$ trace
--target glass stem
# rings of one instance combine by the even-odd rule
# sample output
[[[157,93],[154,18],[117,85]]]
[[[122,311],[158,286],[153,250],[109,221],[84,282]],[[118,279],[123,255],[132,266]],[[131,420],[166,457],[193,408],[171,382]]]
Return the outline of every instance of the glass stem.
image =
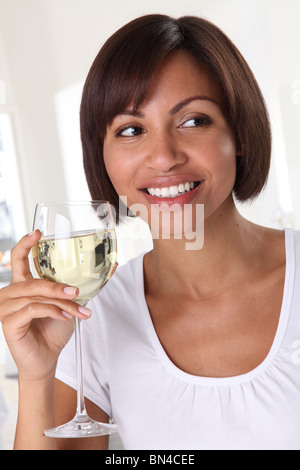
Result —
[[[84,395],[83,390],[83,378],[82,355],[82,341],[81,320],[75,317],[75,333],[76,355],[77,379],[77,407],[76,420],[86,420],[83,418],[87,418],[87,414],[86,412]]]

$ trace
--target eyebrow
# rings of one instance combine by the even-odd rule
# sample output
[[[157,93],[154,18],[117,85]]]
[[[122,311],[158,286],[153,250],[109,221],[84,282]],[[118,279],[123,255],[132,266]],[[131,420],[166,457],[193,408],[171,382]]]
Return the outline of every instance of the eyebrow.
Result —
[[[210,97],[202,95],[198,95],[196,96],[190,97],[182,101],[177,104],[171,109],[169,113],[170,115],[174,115],[190,103],[197,100],[208,101],[212,102],[217,105],[218,105],[217,101],[214,99]],[[132,116],[140,118],[144,118],[146,116],[142,112],[137,110],[131,109],[125,109],[119,114],[121,115],[125,115]]]
[[[186,106],[190,103],[194,101],[200,100],[204,101],[208,101],[212,102],[217,105],[218,105],[217,101],[214,99],[210,97],[202,95],[198,95],[186,99],[180,102],[176,105],[170,110],[170,115],[174,115],[180,111]]]
[[[119,115],[126,115],[136,117],[143,118],[145,117],[144,113],[141,112],[137,110],[131,109],[126,109],[119,113]]]

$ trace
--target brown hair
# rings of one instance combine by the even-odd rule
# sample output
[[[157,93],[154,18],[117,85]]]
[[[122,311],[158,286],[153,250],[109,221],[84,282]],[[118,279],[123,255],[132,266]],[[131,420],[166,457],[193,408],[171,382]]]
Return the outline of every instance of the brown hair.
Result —
[[[201,18],[188,16],[175,19],[168,16],[156,14],[143,16],[132,21],[120,29],[107,40],[94,61],[87,78],[83,92],[80,115],[84,165],[87,181],[92,198],[109,200],[118,212],[119,198],[107,174],[103,158],[103,142],[107,127],[116,115],[123,111],[128,105],[133,103],[136,110],[145,98],[154,72],[170,53],[179,50],[187,51],[200,62],[205,64],[216,77],[223,88],[226,102],[229,123],[233,130],[239,152],[237,159],[237,174],[233,191],[237,200],[246,201],[255,198],[262,190],[268,177],[271,151],[271,134],[269,120],[264,100],[257,82],[246,61],[228,37],[217,27],[208,21]]]

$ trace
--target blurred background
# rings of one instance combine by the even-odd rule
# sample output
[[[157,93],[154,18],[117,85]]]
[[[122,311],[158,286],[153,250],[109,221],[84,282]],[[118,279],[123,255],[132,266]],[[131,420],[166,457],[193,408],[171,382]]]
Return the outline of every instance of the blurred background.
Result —
[[[40,201],[89,199],[89,195],[83,171],[79,129],[79,108],[83,84],[92,62],[105,40],[117,29],[135,17],[150,13],[164,13],[172,16],[193,15],[207,18],[223,29],[238,47],[254,72],[263,92],[269,109],[273,133],[273,157],[269,181],[265,191],[254,203],[240,206],[240,212],[255,222],[277,228],[288,226],[300,229],[300,4],[299,0],[192,0],[114,0],[110,2],[103,0],[0,0],[0,288],[10,282],[10,249],[21,236],[30,231],[35,204]],[[4,420],[4,400],[7,410],[3,433],[3,448],[11,448],[17,407],[16,372],[0,330],[0,392],[5,397],[0,399],[0,427]],[[152,246],[146,227],[136,219],[126,230],[126,236],[120,236],[118,260],[120,264]]]

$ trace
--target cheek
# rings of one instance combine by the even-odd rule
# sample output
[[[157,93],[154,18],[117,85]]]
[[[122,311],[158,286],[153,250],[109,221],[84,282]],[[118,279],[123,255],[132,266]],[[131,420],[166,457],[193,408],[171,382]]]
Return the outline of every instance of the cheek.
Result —
[[[105,140],[104,142],[103,151],[103,158],[107,173],[110,179],[116,190],[117,190],[116,186],[118,183],[118,174],[119,176],[123,174],[122,168],[120,168],[121,163],[122,165],[122,160],[117,158],[116,153],[112,151],[110,146],[105,144]],[[116,170],[119,168],[121,171]]]
[[[113,162],[109,155],[108,155],[104,153],[104,162],[107,173],[112,183],[115,184],[113,183],[114,179],[114,173],[113,169],[114,167]]]
[[[217,142],[219,149],[220,154],[223,155],[224,159],[229,159],[236,156],[236,145],[235,138],[231,129],[226,126],[225,125],[220,131]]]
[[[133,169],[128,158],[122,158],[122,155],[119,151],[115,152],[110,149],[109,152],[106,147],[104,143],[103,151],[104,157],[104,161],[107,173],[116,191],[120,195],[126,195],[128,190],[129,185],[132,180]]]
[[[221,135],[216,143],[215,160],[216,165],[224,175],[228,178],[231,172],[235,179],[236,167],[236,146],[234,138],[230,134],[226,133]]]
[[[236,142],[233,133],[226,123],[222,123],[222,124],[212,129],[199,139],[196,147],[200,153],[204,165],[207,165],[207,171],[211,171],[215,174],[226,172],[228,176],[228,171],[235,169],[236,161]]]
[[[233,156],[235,159],[236,153],[236,147],[234,139],[230,136],[224,136],[220,141],[220,151],[224,156],[224,158],[231,159]]]

